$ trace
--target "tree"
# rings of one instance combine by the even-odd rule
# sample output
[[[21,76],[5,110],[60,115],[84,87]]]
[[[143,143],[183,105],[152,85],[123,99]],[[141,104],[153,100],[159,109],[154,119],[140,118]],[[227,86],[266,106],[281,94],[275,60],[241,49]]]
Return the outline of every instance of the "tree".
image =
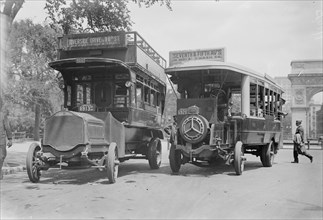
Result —
[[[46,25],[34,24],[30,19],[14,22],[10,36],[9,42],[10,44],[10,48],[9,52],[11,60],[11,65],[9,71],[9,76],[8,80],[11,85],[6,91],[6,99],[11,103],[18,104],[22,106],[27,116],[30,111],[35,112],[34,137],[35,140],[39,140],[39,132],[41,115],[48,116],[52,114],[54,110],[54,106],[52,102],[53,94],[60,97],[60,90],[58,87],[60,79],[56,72],[48,66],[48,62],[53,61],[56,57],[56,32]]]
[[[7,46],[6,48],[7,37],[10,30],[11,25],[18,12],[22,6],[24,2],[24,0],[4,0],[6,1],[0,3],[1,8],[0,15],[0,29],[1,27],[0,33],[1,31],[0,37],[1,35],[0,44],[1,42],[0,49],[1,47],[0,56],[1,57],[0,64],[0,99],[2,99],[3,88],[5,87],[6,75],[7,75],[6,68],[5,64],[7,63],[6,60],[6,54]]]
[[[172,116],[173,116],[177,114],[176,110],[177,108],[176,106],[177,100],[180,95],[176,90],[177,87],[176,86],[173,88],[169,88],[167,91],[166,95],[165,108],[164,112],[165,118],[164,126],[165,126],[171,123],[173,120]],[[176,95],[175,93],[176,91]]]
[[[65,0],[46,0],[46,4],[45,9],[47,10],[50,26],[56,30],[61,29],[64,34],[67,34],[75,32],[91,32],[114,31],[119,31],[130,30],[132,24],[127,6],[128,0],[73,0],[68,6]],[[133,2],[138,3],[139,6],[144,5],[149,7],[157,3],[163,5],[165,4],[167,8],[171,10],[170,4],[170,0],[132,0]]]

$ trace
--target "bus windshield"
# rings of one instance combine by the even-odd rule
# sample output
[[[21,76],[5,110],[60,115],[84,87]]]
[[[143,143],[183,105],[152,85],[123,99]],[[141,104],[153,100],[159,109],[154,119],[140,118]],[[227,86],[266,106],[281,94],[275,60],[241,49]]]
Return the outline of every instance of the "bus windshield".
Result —
[[[69,73],[73,76],[71,81],[67,81],[66,92],[66,107],[72,110],[87,111],[107,111],[112,108],[124,108],[130,106],[130,88],[126,86],[127,82],[131,79],[129,73],[117,73],[105,74],[101,73],[94,72],[96,73],[88,73],[84,74],[76,73]]]

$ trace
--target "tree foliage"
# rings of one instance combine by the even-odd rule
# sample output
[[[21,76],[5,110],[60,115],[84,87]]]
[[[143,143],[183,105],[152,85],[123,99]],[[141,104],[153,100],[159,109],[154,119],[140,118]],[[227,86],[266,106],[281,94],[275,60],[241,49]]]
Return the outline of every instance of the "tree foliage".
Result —
[[[46,0],[46,4],[45,9],[47,10],[50,26],[56,30],[61,30],[65,34],[77,32],[91,32],[114,31],[128,31],[131,29],[132,23],[127,5],[130,0],[73,0],[68,5],[66,0]],[[170,9],[170,0],[131,0],[140,6],[142,5],[149,7],[157,3],[164,4]]]
[[[41,109],[42,116],[45,117],[51,115],[56,109],[57,101],[61,95],[60,89],[58,87],[61,76],[48,66],[48,62],[53,61],[56,57],[56,33],[48,26],[39,24],[35,24],[30,20],[23,20],[18,22],[13,23],[9,39],[10,46],[9,55],[11,59],[11,64],[8,69],[8,84],[7,89],[5,93],[5,97],[8,102],[12,104],[18,104],[27,117],[26,120],[29,120],[30,113]],[[12,117],[18,117],[19,115],[21,121],[24,121],[24,116],[18,113]],[[35,127],[39,126],[39,121],[36,120]],[[40,116],[35,114],[36,118]]]
[[[3,0],[1,1],[0,2],[0,33],[1,31],[0,38],[0,103],[3,103],[2,98],[3,100],[3,90],[5,87],[5,83],[7,75],[6,66],[5,66],[7,62],[6,57],[7,44],[8,34],[10,30],[11,25],[18,12],[22,6],[24,2],[24,0]],[[0,110],[2,108],[1,104],[0,106]]]
[[[174,89],[174,90],[171,88],[168,89],[166,95],[165,108],[164,112],[165,118],[166,120],[164,124],[165,126],[171,124],[173,121],[172,115],[173,116],[177,114],[176,110],[177,108],[176,104],[177,98],[178,96],[179,98],[179,94],[176,90],[176,85]],[[176,95],[175,93],[176,91]]]

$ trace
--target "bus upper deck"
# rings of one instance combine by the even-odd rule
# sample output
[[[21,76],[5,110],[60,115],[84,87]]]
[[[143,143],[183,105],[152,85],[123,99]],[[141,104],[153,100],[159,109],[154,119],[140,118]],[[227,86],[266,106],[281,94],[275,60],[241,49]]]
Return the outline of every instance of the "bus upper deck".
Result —
[[[78,34],[65,35],[59,39],[58,54],[58,60],[50,63],[51,67],[61,72],[64,80],[64,107],[72,111],[91,112],[99,117],[101,115],[93,112],[111,112],[119,121],[123,121],[140,126],[154,126],[161,123],[165,100],[166,86],[166,76],[164,69],[166,66],[166,61],[136,32],[108,32],[104,33]]]

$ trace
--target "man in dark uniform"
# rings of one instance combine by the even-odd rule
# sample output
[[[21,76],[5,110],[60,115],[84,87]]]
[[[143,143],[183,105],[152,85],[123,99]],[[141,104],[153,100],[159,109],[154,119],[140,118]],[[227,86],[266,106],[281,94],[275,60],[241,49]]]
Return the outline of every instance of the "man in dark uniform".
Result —
[[[301,124],[302,121],[300,120],[296,120],[296,126],[297,126],[293,141],[294,143],[294,147],[293,151],[294,161],[291,162],[293,163],[297,163],[299,162],[298,158],[298,154],[304,155],[310,159],[311,163],[313,162],[313,156],[312,156],[307,152],[305,148],[304,137],[304,129]]]
[[[11,147],[12,145],[12,134],[9,123],[7,117],[8,114],[3,108],[1,98],[0,96],[0,179],[3,179],[2,167],[7,153],[6,146]],[[8,143],[6,143],[6,136],[8,140]]]

